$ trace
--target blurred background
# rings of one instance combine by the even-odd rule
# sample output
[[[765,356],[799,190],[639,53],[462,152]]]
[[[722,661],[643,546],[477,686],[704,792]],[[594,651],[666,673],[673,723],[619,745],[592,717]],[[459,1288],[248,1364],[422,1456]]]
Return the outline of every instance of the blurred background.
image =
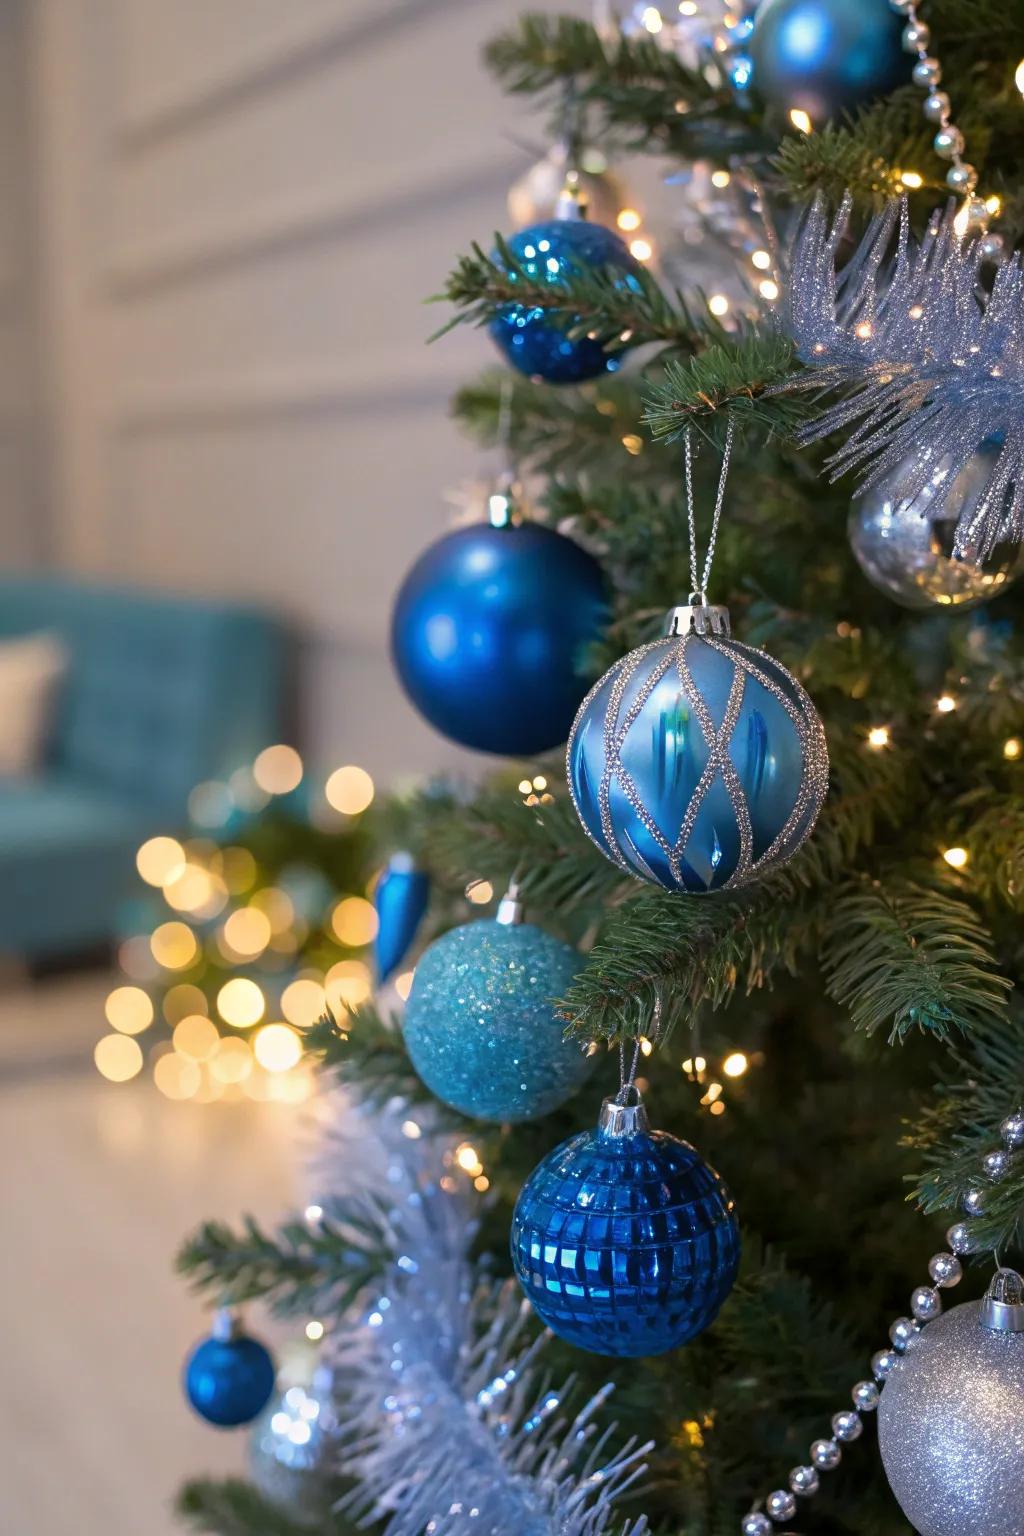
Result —
[[[448,422],[448,394],[490,358],[485,340],[467,330],[426,348],[443,314],[421,301],[439,289],[456,253],[504,224],[508,184],[547,148],[540,132],[503,103],[478,63],[481,42],[515,11],[501,0],[0,0],[0,716],[0,1092],[2,1096],[5,1385],[0,1433],[4,1529],[37,1536],[161,1535],[177,1528],[169,1503],[184,1474],[242,1466],[244,1437],[218,1436],[189,1416],[178,1387],[182,1355],[208,1323],[171,1271],[177,1242],[202,1216],[277,1215],[300,1179],[304,1085],[288,1035],[332,989],[339,1004],[365,987],[369,871],[344,835],[379,788],[459,761],[403,701],[385,652],[390,599],[406,567],[451,519],[446,493],[481,474],[481,455]],[[284,1030],[259,1042],[245,1012],[216,1002],[231,971],[266,974],[258,1026]],[[275,885],[283,869],[292,884],[217,946],[228,916]],[[247,766],[276,741],[299,749],[300,788],[289,755],[264,758],[262,789]],[[339,831],[345,855],[333,866],[323,840]],[[255,848],[253,872],[231,852]]]

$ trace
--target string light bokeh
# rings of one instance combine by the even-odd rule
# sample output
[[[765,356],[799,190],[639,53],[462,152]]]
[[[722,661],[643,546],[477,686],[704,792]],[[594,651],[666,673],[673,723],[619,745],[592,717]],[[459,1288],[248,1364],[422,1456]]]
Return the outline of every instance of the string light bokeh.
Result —
[[[314,782],[294,746],[272,744],[226,782],[201,783],[190,797],[193,836],[151,836],[138,849],[135,866],[148,897],[139,903],[140,914],[118,948],[122,978],[107,996],[104,1012],[109,1031],[95,1045],[97,1071],[111,1083],[126,1083],[147,1074],[166,1099],[193,1103],[254,1100],[302,1103],[313,1090],[312,1070],[305,1057],[302,1032],[330,1007],[342,1022],[372,994],[369,954],[378,922],[362,856],[341,861],[360,873],[355,890],[327,874],[374,800],[373,778],[359,765],[345,764]],[[289,836],[276,841],[269,830],[275,816],[289,824]],[[287,846],[289,862],[259,853],[265,841],[271,851]],[[411,971],[397,978],[398,995],[408,995]]]

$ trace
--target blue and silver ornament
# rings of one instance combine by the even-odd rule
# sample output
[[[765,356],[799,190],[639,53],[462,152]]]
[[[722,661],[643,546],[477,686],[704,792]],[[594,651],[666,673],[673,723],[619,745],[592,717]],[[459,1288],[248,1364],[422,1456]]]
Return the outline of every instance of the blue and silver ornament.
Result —
[[[539,1164],[522,1189],[514,1211],[511,1238],[512,1260],[519,1283],[542,1321],[565,1341],[593,1353],[626,1358],[656,1355],[675,1348],[697,1335],[713,1321],[736,1281],[741,1244],[733,1203],[721,1179],[690,1144],[667,1133],[652,1131],[637,1089],[629,1086],[615,1099],[605,1099],[597,1129],[568,1139]]]
[[[740,887],[788,861],[810,834],[828,789],[828,753],[822,724],[804,688],[775,658],[731,638],[727,609],[710,606],[701,593],[669,614],[664,638],[635,649],[611,668],[583,702],[568,740],[567,771],[570,792],[584,830],[606,856],[627,873],[672,891],[703,893]]]
[[[439,1099],[464,1114],[488,1121],[518,1122],[551,1112],[575,1093],[590,1074],[594,1062],[580,1043],[564,1039],[565,1025],[556,1012],[556,1000],[566,992],[581,963],[576,951],[524,918],[524,911],[513,887],[499,905],[497,919],[474,921],[449,931],[428,948],[417,965],[403,1025],[406,1048],[420,1078]]]
[[[507,248],[522,272],[532,280],[540,279],[554,290],[565,287],[567,279],[590,272],[611,274],[612,280],[639,290],[639,265],[617,233],[603,225],[588,222],[578,185],[567,182],[554,219],[534,224],[511,237]],[[573,333],[580,328],[560,310],[513,302],[502,305],[489,326],[490,335],[504,356],[521,373],[551,383],[577,384],[617,370],[623,345],[618,339]],[[516,271],[508,272],[510,282],[516,282]]]

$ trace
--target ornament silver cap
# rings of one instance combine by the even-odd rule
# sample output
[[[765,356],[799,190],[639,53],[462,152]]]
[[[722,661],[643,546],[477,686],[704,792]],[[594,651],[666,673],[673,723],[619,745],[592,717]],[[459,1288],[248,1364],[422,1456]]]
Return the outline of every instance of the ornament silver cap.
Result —
[[[495,921],[505,926],[513,926],[522,924],[525,919],[525,911],[523,902],[520,898],[518,884],[513,880],[498,905]]]
[[[221,1342],[228,1342],[240,1336],[242,1332],[242,1321],[240,1313],[234,1308],[225,1306],[218,1309],[214,1316],[211,1326],[210,1333],[212,1338]]]
[[[567,174],[555,206],[554,215],[555,220],[586,220],[588,211],[588,203],[578,170],[570,169]]]
[[[488,521],[493,528],[505,528],[518,526],[523,520],[521,503],[522,495],[522,486],[514,472],[508,469],[497,478],[493,491],[487,496],[487,509]]]
[[[1024,1279],[1013,1269],[999,1268],[994,1276],[982,1303],[979,1318],[981,1326],[993,1331],[1012,1333],[1024,1333]]]
[[[691,593],[688,604],[671,609],[666,617],[664,632],[666,636],[685,635],[692,633],[700,635],[712,634],[729,637],[731,632],[729,611],[725,606],[710,605],[704,591]]]
[[[650,1128],[650,1122],[640,1094],[635,1085],[629,1085],[615,1098],[606,1098],[603,1102],[599,1119],[599,1130],[602,1135],[613,1137],[627,1137],[648,1132]]]

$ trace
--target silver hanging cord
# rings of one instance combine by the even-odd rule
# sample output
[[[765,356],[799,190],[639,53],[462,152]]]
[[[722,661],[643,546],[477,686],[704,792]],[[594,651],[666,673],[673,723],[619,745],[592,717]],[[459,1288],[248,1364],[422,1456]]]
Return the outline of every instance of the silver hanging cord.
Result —
[[[692,591],[691,602],[696,599],[705,600],[715,551],[732,451],[734,434],[734,419],[729,416],[711,530],[702,575],[698,577],[698,558],[693,476],[693,451],[692,428],[687,426],[684,436],[686,493],[687,497],[690,566]]]
[[[624,1104],[628,1101],[630,1092],[634,1087],[638,1069],[643,1037],[638,1036],[635,1040],[631,1063],[628,1072],[626,1068],[626,1046],[622,1039],[619,1043],[620,1073],[620,1088],[618,1098],[619,1104]],[[661,1031],[662,1007],[660,995],[656,995],[654,1005],[650,1035],[646,1037],[653,1047],[657,1042]]]
[[[497,437],[498,445],[506,461],[510,459],[511,420],[512,400],[512,384],[510,378],[506,377],[502,380],[499,398],[499,406],[497,424]]]

